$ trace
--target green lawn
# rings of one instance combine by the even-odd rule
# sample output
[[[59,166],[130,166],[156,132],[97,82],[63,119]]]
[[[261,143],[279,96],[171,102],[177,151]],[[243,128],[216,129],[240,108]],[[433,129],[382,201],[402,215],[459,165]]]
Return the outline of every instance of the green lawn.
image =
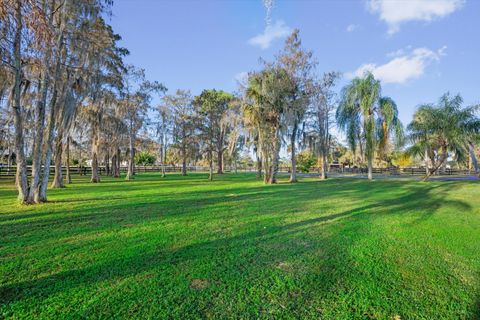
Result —
[[[0,318],[109,318],[164,318],[179,319],[204,318],[391,319],[480,319],[480,184],[476,182],[430,182],[382,180],[370,182],[358,179],[333,179],[324,182],[305,178],[300,183],[265,186],[247,174],[216,176],[217,181],[207,182],[206,175],[172,176],[165,178],[151,174],[139,174],[133,182],[104,178],[101,184],[90,184],[85,178],[64,189],[51,191],[49,204],[22,207],[16,204],[13,184],[0,181]]]

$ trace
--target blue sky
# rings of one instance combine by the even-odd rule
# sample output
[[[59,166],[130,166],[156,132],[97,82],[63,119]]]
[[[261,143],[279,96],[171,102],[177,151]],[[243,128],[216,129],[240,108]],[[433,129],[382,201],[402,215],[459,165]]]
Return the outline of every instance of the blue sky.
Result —
[[[366,69],[371,70],[382,82],[383,95],[390,96],[397,102],[402,121],[407,125],[416,106],[421,103],[436,101],[444,92],[461,93],[467,105],[480,102],[480,0],[388,0],[324,1],[319,0],[275,1],[271,14],[269,27],[266,23],[266,10],[261,0],[148,0],[115,0],[110,22],[115,31],[123,37],[121,44],[129,49],[131,54],[126,61],[146,70],[147,78],[165,83],[171,93],[178,88],[189,89],[195,94],[206,88],[213,88],[233,91],[238,88],[236,79],[246,72],[259,68],[259,58],[270,59],[282,47],[284,38],[293,28],[298,28],[305,48],[312,50],[319,63],[318,72],[339,71],[345,74],[337,90],[350,78]]]

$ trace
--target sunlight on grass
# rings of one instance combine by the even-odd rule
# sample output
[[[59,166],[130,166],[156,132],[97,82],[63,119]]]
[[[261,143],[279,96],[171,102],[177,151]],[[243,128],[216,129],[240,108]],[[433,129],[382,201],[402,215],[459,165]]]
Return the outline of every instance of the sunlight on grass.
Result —
[[[366,181],[362,180],[334,179],[321,182],[314,179],[305,179],[299,183],[265,186],[247,174],[216,176],[213,182],[206,182],[206,175],[195,174],[185,177],[173,174],[164,179],[155,174],[141,174],[131,183],[105,177],[100,184],[91,185],[82,177],[64,189],[51,190],[49,203],[36,206],[21,206],[16,203],[12,184],[2,183],[0,190],[1,267],[0,314],[5,318],[53,318],[68,315],[72,318],[89,317],[183,318],[187,317],[248,318],[367,318],[420,317],[433,319],[440,314],[445,318],[472,318],[478,314],[480,258],[480,190],[475,182]]]

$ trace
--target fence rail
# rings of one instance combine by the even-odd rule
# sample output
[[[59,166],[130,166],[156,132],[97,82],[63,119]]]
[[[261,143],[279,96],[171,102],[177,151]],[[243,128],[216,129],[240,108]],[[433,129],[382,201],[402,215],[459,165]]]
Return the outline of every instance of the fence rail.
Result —
[[[393,167],[389,168],[373,168],[373,174],[398,176],[403,175],[425,175],[425,168],[398,168]],[[367,168],[347,168],[335,167],[331,166],[329,170],[330,173],[347,174],[367,174]],[[92,168],[85,166],[80,167],[76,166],[70,166],[70,173],[73,175],[90,175]],[[473,171],[466,169],[447,169],[440,174],[445,175],[470,175],[475,173]],[[156,165],[154,166],[135,166],[135,171],[139,173],[144,172],[162,172],[162,166]],[[0,176],[15,176],[16,170],[16,166],[10,166],[0,165]],[[187,166],[187,172],[208,172],[210,168],[202,166]],[[182,168],[181,166],[165,166],[164,169],[166,173],[181,172]],[[236,169],[241,172],[255,172],[257,168],[250,166],[238,166]],[[292,170],[290,167],[282,166],[284,167],[279,167],[279,172],[288,173]],[[99,166],[99,175],[105,175],[107,171],[105,166]],[[127,167],[123,165],[120,169],[121,173],[127,173]],[[314,167],[308,172],[312,173],[319,172],[319,168]],[[226,167],[224,172],[235,171],[234,167]],[[31,175],[32,168],[28,165],[27,170],[27,175]],[[62,170],[62,174],[66,175],[67,167],[63,165]],[[50,166],[50,175],[54,175],[54,167]]]
[[[388,168],[373,168],[372,173],[374,174],[399,176],[400,175],[419,175],[417,176],[425,175],[425,168],[415,167],[399,168],[393,167]],[[367,174],[369,169],[365,168],[354,168],[331,166],[328,173],[349,174]],[[448,168],[444,170],[446,171],[439,173],[442,175],[468,175],[475,174],[475,172],[471,170],[465,169],[452,169]],[[316,167],[312,167],[308,172],[313,173],[320,172],[320,168]],[[290,172],[290,167],[282,167],[278,169],[281,172]]]
[[[71,174],[82,175],[90,175],[93,169],[89,166],[84,166],[80,167],[76,166],[70,166],[69,168]],[[135,171],[140,173],[141,172],[162,172],[162,166],[135,166]],[[16,166],[0,166],[0,176],[15,176],[16,170]],[[192,166],[187,166],[187,171],[192,172],[204,171],[208,171],[208,167]],[[182,168],[181,166],[165,166],[165,172],[171,173],[172,172],[181,172]],[[104,166],[99,166],[98,169],[100,175],[105,175],[108,169]],[[123,166],[119,168],[121,173],[127,173],[127,166]],[[32,171],[32,167],[27,165],[27,175],[30,176]],[[67,171],[67,167],[62,165],[62,174],[65,175]],[[54,166],[50,166],[50,175],[54,175]]]

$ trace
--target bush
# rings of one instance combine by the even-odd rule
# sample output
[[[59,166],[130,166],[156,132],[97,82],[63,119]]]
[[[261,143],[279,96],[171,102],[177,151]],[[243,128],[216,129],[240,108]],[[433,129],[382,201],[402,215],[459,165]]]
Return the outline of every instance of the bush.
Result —
[[[156,159],[156,157],[148,152],[146,151],[142,151],[144,152],[137,153],[135,156],[135,162],[137,165],[141,165],[145,166],[148,165],[152,165],[155,163]]]
[[[297,167],[300,172],[304,173],[308,173],[313,166],[315,165],[316,161],[315,157],[308,151],[301,151],[297,156]]]

